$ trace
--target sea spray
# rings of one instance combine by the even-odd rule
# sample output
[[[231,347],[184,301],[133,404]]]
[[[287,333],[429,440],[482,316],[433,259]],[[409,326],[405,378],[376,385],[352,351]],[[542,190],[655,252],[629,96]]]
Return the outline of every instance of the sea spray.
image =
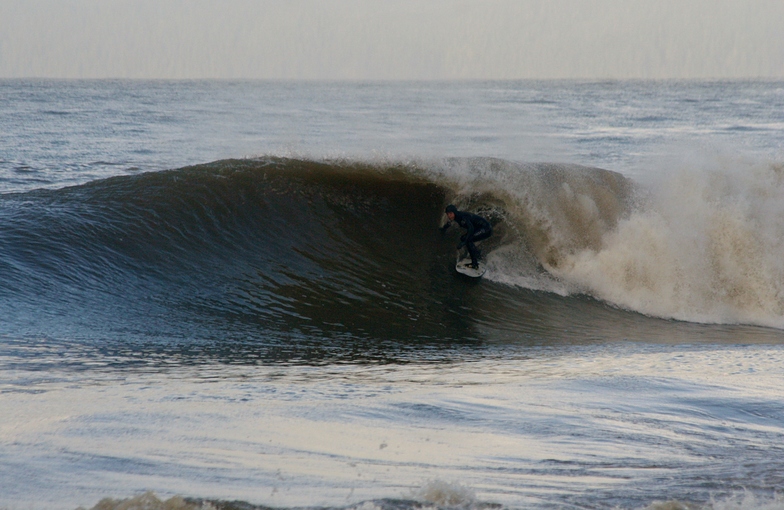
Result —
[[[613,230],[604,235],[600,247],[581,250],[569,255],[560,265],[547,267],[552,273],[580,287],[583,291],[621,307],[654,316],[705,323],[745,323],[784,328],[784,260],[781,256],[784,245],[784,171],[781,166],[772,164],[746,167],[699,169],[687,168],[661,174],[663,178],[649,186],[647,200]]]

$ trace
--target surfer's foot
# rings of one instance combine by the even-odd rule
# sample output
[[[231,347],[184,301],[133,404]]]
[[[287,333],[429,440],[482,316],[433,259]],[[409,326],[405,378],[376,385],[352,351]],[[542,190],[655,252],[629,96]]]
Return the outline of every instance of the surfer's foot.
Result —
[[[473,269],[478,269],[478,267],[479,267],[477,262],[473,262],[467,266]]]

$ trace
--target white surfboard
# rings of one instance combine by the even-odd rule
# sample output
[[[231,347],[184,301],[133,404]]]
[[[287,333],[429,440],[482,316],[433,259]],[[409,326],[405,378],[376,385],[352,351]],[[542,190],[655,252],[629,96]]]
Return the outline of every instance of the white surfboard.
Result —
[[[486,269],[485,264],[480,261],[478,264],[478,268],[476,269],[470,267],[471,261],[470,257],[467,259],[459,260],[454,268],[460,273],[470,277],[477,278],[481,277],[485,273]]]

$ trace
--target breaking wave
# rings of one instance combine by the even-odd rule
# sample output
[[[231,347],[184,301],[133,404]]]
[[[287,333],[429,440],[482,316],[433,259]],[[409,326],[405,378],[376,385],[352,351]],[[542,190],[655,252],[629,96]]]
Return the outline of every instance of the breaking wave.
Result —
[[[116,177],[80,186],[0,195],[0,305],[9,310],[8,331],[21,332],[54,321],[74,335],[108,337],[116,333],[205,339],[264,332],[265,342],[294,335],[386,339],[464,340],[494,334],[535,335],[568,318],[586,328],[603,328],[595,316],[616,313],[611,320],[623,322],[614,307],[656,317],[708,323],[741,323],[784,328],[784,245],[784,169],[778,165],[754,166],[739,171],[699,170],[668,173],[657,182],[636,183],[615,172],[576,165],[520,163],[484,158],[392,163],[266,158],[230,160],[162,172]],[[494,225],[495,235],[482,245],[489,269],[482,282],[468,281],[453,272],[458,231],[438,234],[447,202],[486,216]]]

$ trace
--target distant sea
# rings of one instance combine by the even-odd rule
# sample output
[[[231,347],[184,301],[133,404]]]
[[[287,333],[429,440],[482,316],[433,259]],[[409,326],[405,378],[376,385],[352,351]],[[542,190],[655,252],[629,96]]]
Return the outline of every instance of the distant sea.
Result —
[[[384,509],[459,508],[784,509],[784,139],[784,82],[616,81],[420,82],[90,81],[0,80],[0,508],[10,510],[143,509]],[[489,271],[479,280],[455,272],[460,228],[439,232],[449,203],[488,218],[495,234],[480,246]]]

